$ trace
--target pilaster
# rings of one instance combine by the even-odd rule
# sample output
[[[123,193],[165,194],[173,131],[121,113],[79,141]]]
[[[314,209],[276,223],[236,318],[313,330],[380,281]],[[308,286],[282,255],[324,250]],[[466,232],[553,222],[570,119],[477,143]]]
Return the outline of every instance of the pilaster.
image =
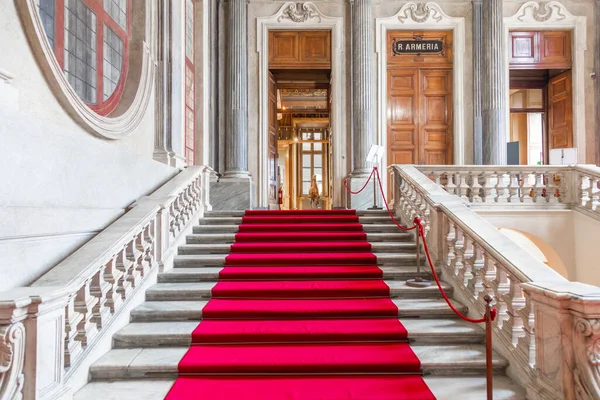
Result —
[[[506,165],[506,110],[505,75],[506,67],[504,59],[505,40],[503,26],[503,0],[485,0],[482,7],[483,24],[482,35],[483,39],[482,58],[482,80],[483,84],[482,91],[482,163],[488,165]]]
[[[594,68],[595,68],[595,119],[595,164],[600,166],[600,0],[596,0],[595,5],[595,20],[596,32],[595,49],[594,54],[597,54],[594,58],[595,62]]]
[[[352,6],[352,41],[353,45],[352,58],[353,78],[352,82],[353,90],[353,174],[364,174],[370,171],[366,159],[370,146],[374,143],[375,133],[375,80],[374,57],[374,24],[372,0],[354,0]]]
[[[247,0],[229,0],[227,13],[228,29],[226,52],[227,51],[226,73],[227,79],[227,100],[225,112],[226,123],[225,158],[225,178],[239,178],[248,177],[248,143],[247,120],[248,84],[247,75],[247,54],[248,50],[247,41],[248,34],[247,25]]]
[[[473,42],[473,130],[474,142],[473,146],[474,156],[473,160],[475,165],[482,165],[482,73],[482,45],[483,15],[483,0],[473,0],[473,32],[472,36]]]

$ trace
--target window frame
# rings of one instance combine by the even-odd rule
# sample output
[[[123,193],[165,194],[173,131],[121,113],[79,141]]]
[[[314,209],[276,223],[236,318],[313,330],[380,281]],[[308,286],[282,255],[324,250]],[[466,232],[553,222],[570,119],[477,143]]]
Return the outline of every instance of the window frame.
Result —
[[[95,14],[96,18],[96,60],[97,64],[96,75],[96,104],[90,104],[81,99],[92,111],[102,116],[106,116],[115,110],[123,94],[127,75],[129,68],[129,50],[131,38],[132,22],[132,0],[126,0],[126,5],[127,9],[126,18],[127,30],[124,30],[110,15],[104,8],[104,0],[79,0]],[[110,95],[108,99],[104,100],[104,25],[106,25],[123,40],[123,53],[120,77],[114,92]],[[55,0],[54,27],[54,44],[53,51],[57,62],[64,75],[65,51],[65,0]]]

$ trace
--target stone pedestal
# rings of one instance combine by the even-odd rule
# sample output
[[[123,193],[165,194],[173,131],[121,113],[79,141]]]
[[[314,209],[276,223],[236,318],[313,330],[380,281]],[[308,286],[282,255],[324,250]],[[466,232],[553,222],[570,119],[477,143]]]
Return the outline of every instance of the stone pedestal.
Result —
[[[347,209],[365,210],[373,207],[373,194],[374,188],[373,181],[370,181],[364,189],[363,191],[358,194],[353,194],[347,193]],[[370,174],[360,174],[348,178],[348,187],[354,192],[358,191],[364,186]],[[378,192],[378,206],[382,207],[381,197]]]
[[[246,210],[252,208],[252,183],[250,177],[224,177],[219,180],[213,180],[210,184],[210,200],[213,210]]]

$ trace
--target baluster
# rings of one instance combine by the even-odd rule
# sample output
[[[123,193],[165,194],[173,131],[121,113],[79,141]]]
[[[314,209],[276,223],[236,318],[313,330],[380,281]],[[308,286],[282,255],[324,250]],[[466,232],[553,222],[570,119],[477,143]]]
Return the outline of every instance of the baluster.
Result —
[[[447,179],[447,182],[445,187],[446,191],[450,194],[456,194],[456,189],[457,187],[455,183],[457,178],[458,177],[454,174],[450,172],[446,172],[445,175]]]
[[[554,173],[553,176],[553,183],[555,187],[553,195],[557,202],[562,203],[566,202],[568,198],[569,191],[568,189],[566,176],[562,173]]]
[[[110,318],[111,310],[106,304],[108,300],[107,293],[111,290],[111,286],[104,277],[105,266],[104,264],[92,278],[91,282],[90,291],[91,295],[97,299],[97,303],[92,310],[92,320],[96,325],[98,329],[102,329]]]
[[[465,241],[463,233],[455,224],[456,238],[454,248],[455,257],[454,266],[454,275],[458,277],[462,277],[463,269],[464,267],[463,260],[465,249]]]
[[[477,203],[482,203],[483,199],[482,186],[479,181],[481,176],[481,174],[476,172],[472,172],[470,173],[471,185],[471,201]]]
[[[77,327],[84,318],[82,314],[75,310],[75,293],[69,299],[65,307],[65,326],[64,324],[65,332],[64,338],[65,346],[65,360],[64,358],[65,368],[71,366],[83,350],[82,348],[82,344],[78,339],[78,329]]]
[[[446,265],[449,271],[451,271],[454,264],[455,254],[456,232],[454,225],[449,219],[448,221],[448,233],[446,236],[446,243],[447,247],[446,256]]]
[[[535,180],[534,181],[534,202],[546,202],[546,198],[545,193],[548,190],[545,188],[544,179],[544,174],[535,172],[533,174]]]
[[[499,203],[504,203],[506,200],[506,196],[504,192],[504,173],[500,172],[495,172],[496,179],[495,180],[495,193],[494,202]]]
[[[455,175],[456,181],[456,187],[455,192],[457,196],[463,199],[468,200],[469,198],[469,188],[466,181],[466,177],[465,175],[460,173],[461,172],[457,172]]]
[[[473,297],[478,300],[479,294],[484,291],[484,286],[483,284],[485,272],[484,273],[485,262],[484,253],[482,248],[475,242],[473,242],[473,250],[474,254],[473,259],[473,272],[474,277],[473,282]]]
[[[75,300],[75,310],[84,316],[77,326],[78,332],[77,339],[85,346],[95,337],[98,332],[97,325],[92,321],[93,313],[93,309],[98,303],[99,299],[91,294],[90,290],[91,280],[89,278],[77,292]]]
[[[133,237],[135,238],[127,245],[126,257],[131,263],[131,267],[127,278],[135,289],[140,279],[140,275],[141,275],[139,267],[140,260],[142,253],[138,248],[136,243],[137,241],[137,237]]]
[[[599,193],[598,184],[599,180],[592,177],[590,177],[589,180],[590,186],[588,190],[589,190],[589,201],[590,207],[589,209],[594,211],[597,210],[599,201]]]
[[[507,201],[510,203],[516,203],[520,201],[519,194],[519,183],[518,174],[512,173],[509,174],[508,196]]]
[[[464,240],[463,271],[462,275],[463,279],[463,286],[468,289],[470,284],[473,277],[474,253],[474,244],[473,240],[469,237],[463,234]]]
[[[510,335],[513,346],[517,347],[520,338],[525,336],[523,317],[521,313],[526,304],[526,300],[521,289],[521,283],[512,275],[508,275],[509,289],[506,297],[508,305],[507,312],[508,318],[506,322],[506,329]]]
[[[484,299],[485,295],[489,295],[493,297],[492,305],[496,305],[497,301],[494,285],[497,273],[497,269],[495,261],[486,253],[484,253],[484,265],[481,271],[483,282],[484,289],[481,295],[478,299],[477,306],[479,312],[483,312],[485,309],[485,303]]]
[[[127,245],[118,253],[116,266],[118,270],[122,273],[119,279],[118,284],[118,292],[123,300],[127,298],[132,289],[133,289],[131,280],[129,279],[131,271],[134,265],[132,261],[127,257]]]
[[[123,277],[123,272],[117,268],[117,254],[105,265],[104,275],[104,279],[110,286],[109,290],[106,295],[106,304],[109,309],[113,313],[118,309],[123,302],[123,297],[119,293],[119,280]]]
[[[503,266],[496,264],[497,268],[496,278],[494,282],[496,294],[498,315],[497,320],[497,325],[501,330],[505,320],[509,320],[507,301],[505,296],[510,292],[510,282],[506,271]]]
[[[483,191],[483,203],[489,203],[494,201],[496,189],[495,188],[495,182],[493,173],[485,172],[484,178]]]
[[[432,172],[433,176],[434,176],[434,180],[436,184],[442,186],[441,182],[441,178],[442,174],[438,172]]]
[[[534,367],[536,363],[536,350],[535,327],[535,319],[534,304],[526,298],[526,303],[529,310],[527,323],[525,327],[525,334],[526,332],[525,340],[521,340],[526,347],[530,366]]]
[[[147,250],[149,245],[146,241],[144,232],[147,228],[145,226],[140,233],[136,237],[134,241],[136,249],[139,253],[139,259],[138,257],[137,267],[136,267],[139,272],[140,277],[144,277],[149,268],[149,264],[147,260]]]
[[[521,178],[523,179],[521,183],[522,187],[522,203],[531,203],[535,202],[535,198],[536,194],[534,188],[534,184],[532,184],[532,178],[535,183],[535,176],[530,173],[523,173]]]

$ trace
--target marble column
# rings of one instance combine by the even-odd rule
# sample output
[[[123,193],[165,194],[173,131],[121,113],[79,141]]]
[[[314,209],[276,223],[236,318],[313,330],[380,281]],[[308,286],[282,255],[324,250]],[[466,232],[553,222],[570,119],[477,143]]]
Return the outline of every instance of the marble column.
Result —
[[[505,43],[503,25],[503,0],[484,0],[483,5],[483,15],[482,84],[482,162],[486,165],[506,165],[506,108],[505,77],[506,67],[504,59]]]
[[[596,54],[595,58],[595,105],[596,114],[595,122],[596,120],[595,151],[595,164],[600,166],[600,0],[596,0],[595,7],[596,35],[595,54]]]
[[[227,105],[225,110],[226,124],[226,155],[225,176],[232,177],[248,177],[248,142],[247,119],[248,86],[247,71],[247,54],[248,50],[247,41],[248,34],[247,23],[247,0],[229,0],[227,16],[228,22],[227,28],[228,32],[226,48],[227,55],[226,72],[226,85]]]
[[[226,95],[225,110],[225,170],[222,178],[211,184],[211,202],[214,210],[240,210],[252,208],[252,184],[248,170],[248,140],[247,123],[248,79],[247,59],[248,49],[247,40],[248,36],[247,7],[248,0],[229,0],[227,6],[226,17],[227,29],[225,49],[226,53],[225,90]]]
[[[473,162],[476,165],[482,165],[482,77],[481,73],[482,43],[482,37],[483,21],[482,23],[483,0],[473,0],[473,26],[472,30],[473,46],[473,135],[474,139],[473,146],[474,155]]]
[[[371,146],[375,141],[375,113],[376,113],[374,51],[374,24],[372,0],[355,0],[351,2],[352,28],[352,93],[353,107],[352,163],[353,169],[350,178],[350,185],[353,190],[357,190],[363,186],[371,171],[371,166],[365,161]],[[373,205],[373,186],[369,185],[362,193],[350,196],[350,208],[365,209]]]
[[[170,49],[171,37],[170,26],[171,2],[167,0],[158,0],[157,5],[156,31],[157,41],[156,55],[157,59],[157,78],[155,81],[155,146],[153,158],[158,161],[169,165],[173,165],[173,156],[171,140],[170,84],[171,86],[170,60],[171,56]]]

